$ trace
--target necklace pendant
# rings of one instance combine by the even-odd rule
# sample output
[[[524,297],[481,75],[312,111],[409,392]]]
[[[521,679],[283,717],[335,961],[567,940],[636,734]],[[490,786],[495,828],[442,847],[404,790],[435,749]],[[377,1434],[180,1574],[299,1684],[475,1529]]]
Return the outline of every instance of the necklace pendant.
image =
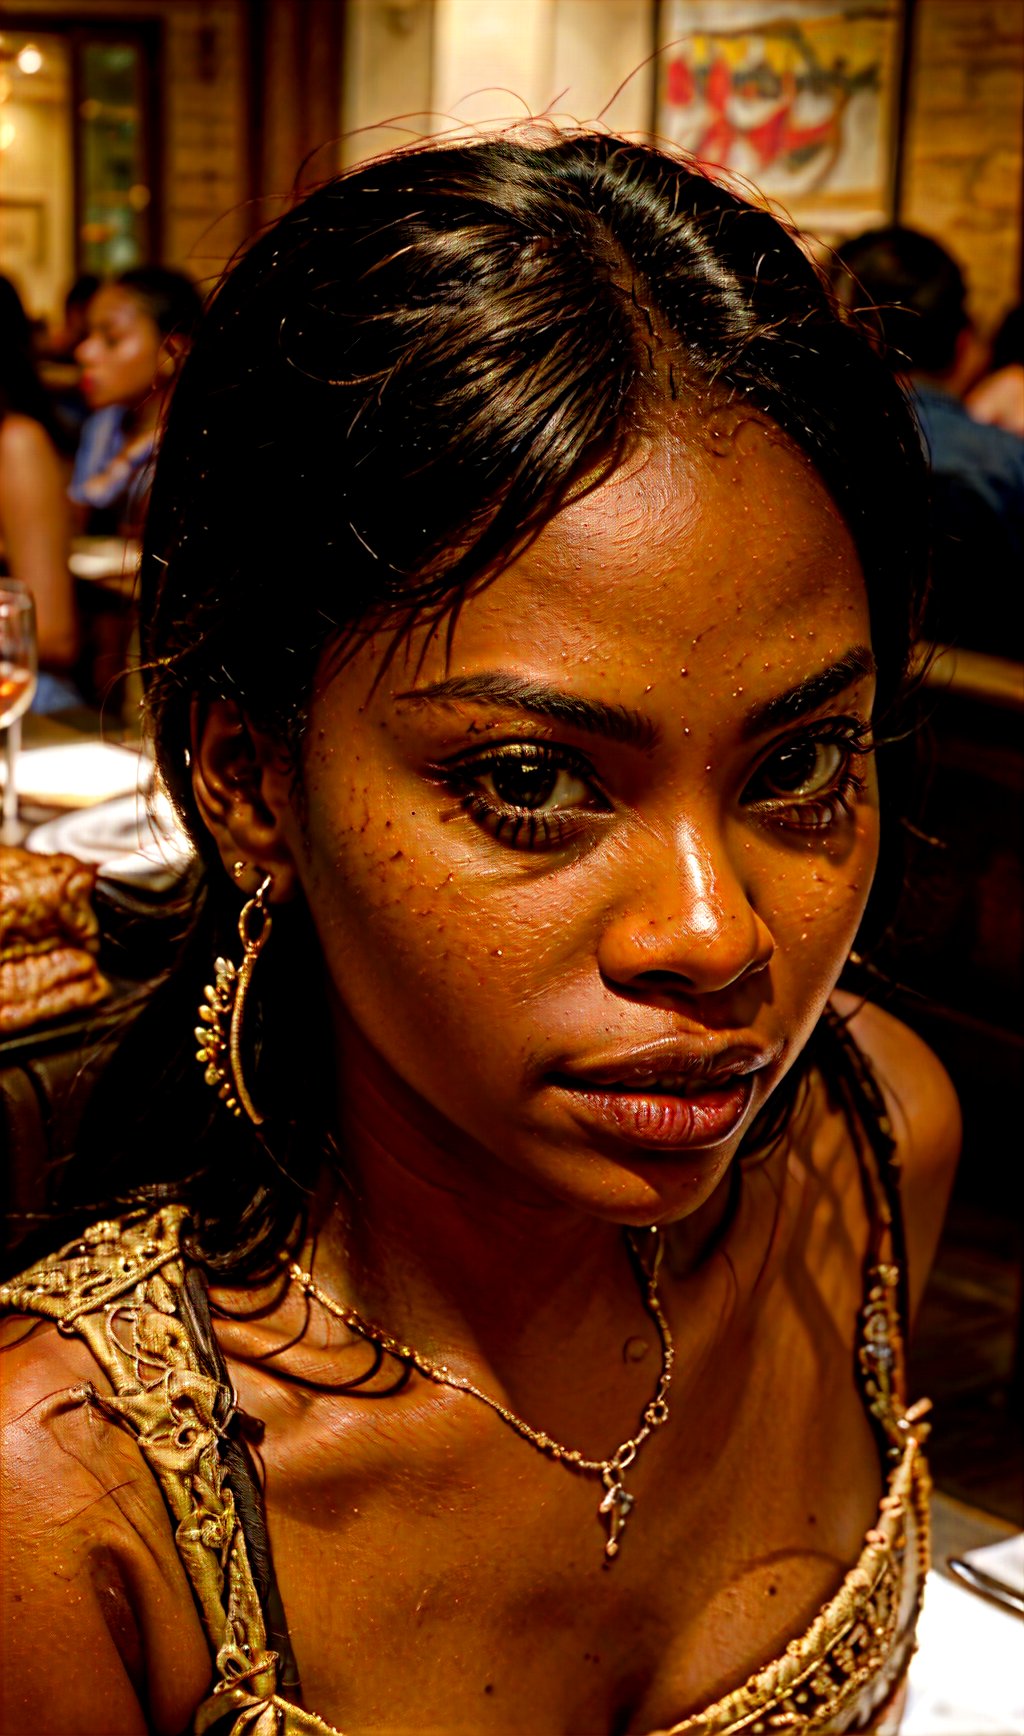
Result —
[[[606,1491],[599,1507],[599,1515],[604,1516],[608,1529],[608,1536],[605,1546],[605,1556],[608,1561],[613,1560],[619,1551],[619,1540],[629,1514],[634,1504],[634,1496],[624,1489],[621,1478],[621,1473],[617,1467],[610,1466],[601,1474]]]
[[[626,1238],[646,1309],[657,1327],[662,1349],[662,1366],[655,1392],[645,1408],[634,1436],[624,1441],[607,1460],[590,1459],[533,1427],[463,1375],[454,1374],[446,1364],[433,1361],[362,1316],[354,1308],[343,1306],[319,1288],[312,1273],[293,1262],[288,1266],[291,1280],[348,1328],[405,1365],[406,1374],[413,1368],[425,1379],[465,1394],[490,1409],[524,1441],[569,1469],[591,1476],[600,1473],[605,1493],[599,1504],[598,1515],[608,1532],[604,1546],[605,1566],[619,1554],[622,1533],[635,1499],[623,1486],[623,1476],[650,1435],[669,1421],[668,1399],[675,1353],[672,1334],[658,1295],[657,1276],[664,1246],[659,1230],[652,1229],[653,1246],[649,1257],[642,1255],[632,1231]],[[201,1042],[206,1041],[202,1029],[197,1034]],[[207,1021],[207,1009],[200,1016]]]

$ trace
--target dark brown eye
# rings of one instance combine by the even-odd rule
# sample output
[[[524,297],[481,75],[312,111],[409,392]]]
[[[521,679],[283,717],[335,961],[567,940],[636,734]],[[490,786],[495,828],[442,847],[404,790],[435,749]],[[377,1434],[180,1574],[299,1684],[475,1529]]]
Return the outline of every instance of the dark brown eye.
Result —
[[[559,813],[569,810],[603,805],[595,796],[587,767],[565,750],[541,743],[507,745],[463,767],[463,775],[469,777],[483,796],[505,810],[513,810],[522,814]]]
[[[611,813],[611,806],[601,791],[590,762],[563,745],[535,741],[507,743],[455,763],[441,773],[446,783],[460,794],[462,808],[499,843],[516,849],[541,851],[562,848],[587,833],[599,816]]]
[[[798,742],[779,751],[763,766],[759,781],[765,794],[781,796],[810,796],[829,788],[839,776],[848,757],[848,748],[845,743],[818,740]]]
[[[490,784],[496,799],[510,806],[531,810],[537,809],[549,802],[564,774],[558,767],[525,759],[507,758],[493,763],[482,781]]]

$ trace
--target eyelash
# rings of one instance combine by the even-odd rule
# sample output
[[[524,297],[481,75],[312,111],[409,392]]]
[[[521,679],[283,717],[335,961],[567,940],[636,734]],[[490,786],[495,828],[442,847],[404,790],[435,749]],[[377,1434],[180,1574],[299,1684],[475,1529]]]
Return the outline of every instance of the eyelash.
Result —
[[[584,831],[594,814],[608,814],[613,806],[601,790],[591,762],[562,745],[523,740],[494,745],[486,751],[434,769],[438,778],[459,800],[459,808],[494,839],[509,848],[530,852],[554,851],[567,846]],[[852,717],[828,719],[822,725],[776,744],[751,779],[753,785],[780,756],[831,744],[845,750],[831,785],[808,796],[773,794],[743,801],[745,806],[768,824],[804,832],[820,833],[829,830],[844,816],[850,815],[866,788],[866,778],[854,769],[852,760],[872,754],[869,724]],[[575,777],[591,788],[592,800],[587,805],[576,803],[547,812],[503,802],[481,788],[480,780],[506,767],[541,768]]]
[[[824,832],[852,813],[867,787],[866,776],[854,769],[853,760],[871,756],[874,750],[869,723],[854,717],[832,718],[800,735],[776,744],[759,767],[752,782],[764,777],[768,767],[783,754],[832,745],[844,750],[830,786],[803,797],[796,795],[790,800],[780,793],[745,803],[749,809],[764,816],[766,823],[802,832]]]
[[[536,852],[563,848],[582,832],[587,822],[582,816],[609,813],[611,806],[600,790],[594,769],[586,758],[565,747],[541,741],[521,741],[495,745],[484,752],[437,769],[439,776],[460,799],[460,808],[496,840],[509,847]],[[564,774],[577,778],[591,789],[593,799],[588,805],[576,804],[546,812],[501,802],[480,787],[480,780],[505,768],[547,768],[553,775]]]

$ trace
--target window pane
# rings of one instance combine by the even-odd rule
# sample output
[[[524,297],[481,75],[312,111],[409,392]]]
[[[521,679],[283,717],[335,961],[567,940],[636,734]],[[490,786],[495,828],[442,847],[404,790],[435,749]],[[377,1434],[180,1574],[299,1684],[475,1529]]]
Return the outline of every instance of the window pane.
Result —
[[[143,75],[140,47],[126,42],[93,41],[83,44],[80,63],[81,96],[79,114],[82,185],[80,242],[81,268],[103,275],[119,272],[145,261],[148,249],[147,208],[150,200],[141,96]]]

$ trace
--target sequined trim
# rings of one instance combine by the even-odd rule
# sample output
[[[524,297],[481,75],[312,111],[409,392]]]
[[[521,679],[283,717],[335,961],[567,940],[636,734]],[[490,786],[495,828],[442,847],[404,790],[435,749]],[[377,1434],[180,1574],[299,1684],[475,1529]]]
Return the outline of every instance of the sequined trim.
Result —
[[[852,1728],[847,1719],[870,1706],[876,1719],[901,1686],[909,1663],[928,1559],[930,1481],[916,1438],[910,1437],[882,1501],[877,1525],[869,1532],[861,1558],[803,1636],[791,1641],[784,1654],[750,1677],[743,1686],[694,1715],[652,1736],[768,1736],[780,1731],[819,1732]],[[902,1610],[909,1515],[913,1522],[916,1578],[913,1608],[907,1619]]]

